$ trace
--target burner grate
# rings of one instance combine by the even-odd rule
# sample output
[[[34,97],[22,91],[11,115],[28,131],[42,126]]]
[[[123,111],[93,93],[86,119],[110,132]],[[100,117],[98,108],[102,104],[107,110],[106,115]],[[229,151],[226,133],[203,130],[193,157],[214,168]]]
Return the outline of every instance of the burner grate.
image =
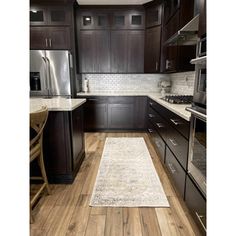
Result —
[[[164,100],[170,103],[177,104],[191,104],[193,100],[193,96],[189,95],[166,95],[166,96],[162,98]]]

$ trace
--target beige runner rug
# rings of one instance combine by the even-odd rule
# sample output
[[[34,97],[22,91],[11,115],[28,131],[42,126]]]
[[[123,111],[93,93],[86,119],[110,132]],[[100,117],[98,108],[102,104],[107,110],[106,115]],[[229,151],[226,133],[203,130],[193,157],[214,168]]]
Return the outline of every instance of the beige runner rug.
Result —
[[[157,174],[147,147],[143,138],[123,138],[107,138],[105,144],[96,180],[92,195],[90,202],[90,206],[101,207],[170,207],[159,178]]]

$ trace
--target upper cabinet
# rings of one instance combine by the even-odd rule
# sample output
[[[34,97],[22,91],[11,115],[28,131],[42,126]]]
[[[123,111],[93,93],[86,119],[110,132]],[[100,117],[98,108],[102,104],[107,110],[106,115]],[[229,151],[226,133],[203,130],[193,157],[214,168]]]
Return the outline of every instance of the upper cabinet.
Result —
[[[70,25],[72,20],[70,8],[66,6],[45,6],[35,5],[31,5],[30,10],[30,23],[32,26],[35,25]]]
[[[116,9],[112,8],[100,9],[93,9],[84,7],[77,9],[76,14],[77,41],[78,49],[77,54],[79,58],[79,67],[77,68],[79,73],[143,73],[144,69],[144,41],[145,35],[144,31],[145,25],[145,11],[141,9],[120,8]]]
[[[148,7],[146,10],[146,27],[151,27],[161,25],[162,21],[162,4],[158,4],[160,5],[151,6],[153,7]]]
[[[199,0],[200,15],[199,20],[199,26],[198,35],[201,39],[202,38],[206,36],[206,0]]]

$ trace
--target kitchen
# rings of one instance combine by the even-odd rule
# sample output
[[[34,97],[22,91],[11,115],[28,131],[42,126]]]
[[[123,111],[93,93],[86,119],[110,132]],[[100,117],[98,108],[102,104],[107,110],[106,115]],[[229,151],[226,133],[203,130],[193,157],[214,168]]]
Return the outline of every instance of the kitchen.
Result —
[[[45,191],[41,189],[30,201],[30,235],[157,235],[206,235],[208,223],[206,206],[207,198],[206,153],[206,64],[207,56],[206,43],[206,2],[201,0],[189,1],[148,1],[127,3],[123,2],[76,1],[66,0],[56,2],[32,0],[30,4],[30,44],[29,61],[30,117],[45,105],[48,113],[43,132],[43,156],[46,173]],[[30,177],[40,174],[36,162],[29,166]],[[30,183],[30,196],[40,187],[35,178]],[[139,162],[148,160],[150,169],[146,173]],[[145,181],[152,177],[153,166],[156,177],[149,186]],[[114,158],[114,154],[119,162],[116,166],[106,157]],[[157,203],[157,195],[162,193],[162,203]],[[148,186],[141,195],[142,181]],[[126,156],[128,160],[121,161],[119,156]],[[119,187],[124,190],[115,195]],[[113,180],[120,182],[115,187]],[[132,202],[128,201],[133,194]],[[142,173],[143,179],[138,173]]]

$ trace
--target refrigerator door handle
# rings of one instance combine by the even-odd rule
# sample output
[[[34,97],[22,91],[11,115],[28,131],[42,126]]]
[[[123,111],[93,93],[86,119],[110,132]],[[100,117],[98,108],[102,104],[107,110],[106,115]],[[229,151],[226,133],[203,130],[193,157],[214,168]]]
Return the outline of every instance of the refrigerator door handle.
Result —
[[[51,91],[51,86],[50,81],[51,81],[50,66],[50,61],[48,57],[46,57],[47,65],[47,73],[48,77],[47,75],[48,90],[49,94],[47,95],[50,95]]]
[[[48,91],[48,84],[47,71],[47,62],[45,58],[46,57],[42,57],[42,58],[44,62],[46,75],[46,84],[45,82],[46,86],[46,90]]]
[[[69,64],[70,68],[73,68],[73,60],[72,55],[69,51],[68,53],[69,57]]]

